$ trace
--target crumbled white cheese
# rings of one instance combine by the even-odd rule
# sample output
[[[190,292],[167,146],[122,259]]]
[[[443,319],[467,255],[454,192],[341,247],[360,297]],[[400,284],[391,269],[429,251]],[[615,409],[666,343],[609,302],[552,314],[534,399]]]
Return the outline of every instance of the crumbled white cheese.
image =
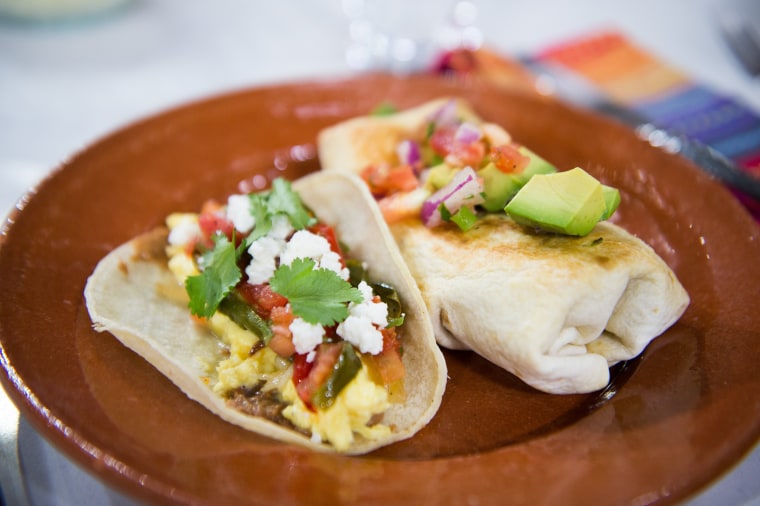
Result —
[[[358,284],[357,288],[360,292],[364,301],[371,301],[374,296],[373,290],[369,284],[362,280]]]
[[[340,255],[333,251],[329,251],[323,255],[319,261],[318,267],[327,269],[337,273],[343,280],[348,280],[349,276],[348,268],[343,268]]]
[[[268,281],[273,276],[277,266],[276,260],[286,245],[283,241],[268,236],[264,236],[252,242],[247,250],[253,259],[245,269],[249,284],[262,284]]]
[[[255,219],[251,212],[251,202],[249,196],[237,194],[228,197],[226,212],[226,216],[233,224],[236,230],[245,234],[251,231],[255,225]]]
[[[309,258],[315,261],[317,268],[325,268],[337,273],[342,279],[347,280],[349,276],[349,272],[347,268],[342,267],[339,255],[331,250],[329,242],[323,237],[306,230],[298,230],[289,240],[285,249],[280,257],[280,263],[286,265],[292,264],[293,260],[297,258]]]
[[[198,223],[197,216],[193,214],[174,214],[169,225],[171,229],[168,238],[169,244],[174,246],[187,244],[194,240],[202,234]]]
[[[283,214],[276,214],[272,219],[272,225],[270,230],[267,235],[273,238],[284,241],[293,233],[294,229],[290,222],[289,218]]]
[[[387,325],[387,305],[382,302],[373,302],[372,288],[363,280],[358,287],[363,297],[362,303],[349,303],[349,316],[337,326],[336,332],[341,338],[359,348],[362,353],[379,354],[383,349],[383,338],[380,330]]]
[[[281,264],[289,265],[297,258],[310,258],[317,261],[327,252],[331,250],[328,241],[324,238],[307,230],[296,231],[288,242],[285,250],[281,256]]]
[[[307,322],[297,316],[289,326],[292,335],[292,339],[295,349],[298,354],[306,354],[312,352],[321,343],[325,333],[324,328],[320,325]]]

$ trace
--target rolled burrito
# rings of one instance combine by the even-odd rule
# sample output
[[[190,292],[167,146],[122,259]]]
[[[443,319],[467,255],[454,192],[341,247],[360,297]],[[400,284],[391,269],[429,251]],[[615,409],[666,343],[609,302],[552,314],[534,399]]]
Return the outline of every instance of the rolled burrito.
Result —
[[[678,321],[688,305],[689,297],[671,269],[646,243],[610,222],[599,222],[584,236],[542,232],[518,223],[502,210],[513,194],[486,210],[483,206],[495,200],[481,189],[461,201],[474,217],[465,230],[450,221],[435,219],[426,206],[450,185],[438,189],[433,179],[470,170],[480,179],[486,178],[493,165],[523,167],[524,173],[514,173],[517,188],[531,179],[525,167],[545,162],[513,141],[510,134],[497,125],[486,123],[463,101],[444,98],[389,115],[354,118],[321,131],[317,142],[322,170],[360,173],[375,195],[404,258],[421,291],[431,317],[438,344],[451,349],[470,349],[537,389],[553,394],[586,393],[604,388],[609,382],[609,366],[638,356],[652,340]],[[409,171],[417,178],[412,184]]]

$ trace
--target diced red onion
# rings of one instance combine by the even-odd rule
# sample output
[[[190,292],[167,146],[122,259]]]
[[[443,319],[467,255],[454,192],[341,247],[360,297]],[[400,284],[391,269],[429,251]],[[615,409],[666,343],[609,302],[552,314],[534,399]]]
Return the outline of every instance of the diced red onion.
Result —
[[[402,140],[397,147],[397,154],[399,159],[402,164],[413,166],[418,162],[419,162],[421,157],[419,144],[411,140]]]
[[[457,129],[454,135],[454,139],[456,142],[469,145],[481,139],[482,133],[478,126],[468,122],[463,122]]]
[[[424,224],[429,227],[435,227],[443,221],[440,211],[440,205],[444,204],[450,213],[454,214],[464,205],[473,206],[483,202],[483,185],[479,180],[475,171],[470,167],[465,167],[455,175],[453,179],[445,186],[437,191],[422,204],[421,217]]]
[[[457,113],[457,101],[452,98],[431,115],[430,120],[438,126],[445,126],[455,124],[458,122]]]

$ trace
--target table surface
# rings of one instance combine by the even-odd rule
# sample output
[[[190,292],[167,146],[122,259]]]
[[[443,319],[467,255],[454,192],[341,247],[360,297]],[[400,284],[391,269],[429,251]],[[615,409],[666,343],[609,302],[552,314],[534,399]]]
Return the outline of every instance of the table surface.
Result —
[[[349,34],[344,9],[349,0],[296,0],[269,3],[259,0],[218,0],[208,2],[134,0],[109,14],[82,20],[50,23],[0,21],[0,214],[12,208],[19,197],[64,160],[111,131],[143,117],[203,97],[252,86],[318,78],[344,77],[356,72],[345,62]],[[602,29],[619,30],[647,50],[715,90],[733,96],[760,112],[760,81],[744,72],[721,38],[715,16],[730,3],[719,0],[617,0],[534,0],[530,2],[475,0],[478,11],[477,25],[489,47],[507,54],[527,54],[569,38]],[[84,505],[91,504],[136,505],[134,500],[114,491],[74,465],[46,441],[22,417],[19,436],[20,452],[32,504]],[[760,505],[760,446],[756,446],[743,460],[707,488],[687,501],[687,505]]]

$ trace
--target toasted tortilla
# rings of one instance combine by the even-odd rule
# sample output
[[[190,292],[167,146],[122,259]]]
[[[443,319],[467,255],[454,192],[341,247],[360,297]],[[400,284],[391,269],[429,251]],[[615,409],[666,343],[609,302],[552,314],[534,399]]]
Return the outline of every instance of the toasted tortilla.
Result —
[[[531,233],[504,214],[490,214],[465,233],[452,224],[427,229],[416,217],[389,225],[428,308],[439,344],[450,349],[471,349],[537,389],[556,394],[585,393],[602,389],[609,383],[609,366],[638,356],[648,344],[682,317],[690,298],[670,268],[647,244],[610,222],[599,223],[588,237],[576,237]],[[431,115],[450,99],[444,98],[390,116],[354,118],[321,131],[317,145],[323,170],[358,173],[371,164],[394,163],[396,143],[406,138],[418,138],[430,121]],[[475,113],[463,101],[457,101],[457,111],[469,121],[479,122]]]
[[[308,436],[263,418],[247,415],[232,408],[213,390],[215,367],[222,358],[222,347],[218,339],[207,329],[193,322],[186,304],[164,294],[164,287],[176,286],[176,280],[161,255],[167,231],[158,229],[147,233],[120,246],[98,263],[85,288],[86,304],[96,330],[110,332],[126,346],[140,355],[173,382],[187,395],[226,421],[270,438],[323,451],[334,451],[334,447],[312,441]],[[358,437],[346,454],[360,454],[411,437],[430,421],[439,408],[445,386],[446,368],[442,355],[436,344],[426,307],[404,262],[368,191],[359,179],[335,173],[316,173],[294,182],[293,186],[307,206],[314,210],[320,220],[334,226],[339,238],[349,249],[349,256],[366,262],[373,279],[382,280],[395,287],[403,303],[406,319],[399,331],[404,350],[406,400],[401,404],[394,403],[386,412],[382,422],[393,429],[387,438],[369,441]]]

